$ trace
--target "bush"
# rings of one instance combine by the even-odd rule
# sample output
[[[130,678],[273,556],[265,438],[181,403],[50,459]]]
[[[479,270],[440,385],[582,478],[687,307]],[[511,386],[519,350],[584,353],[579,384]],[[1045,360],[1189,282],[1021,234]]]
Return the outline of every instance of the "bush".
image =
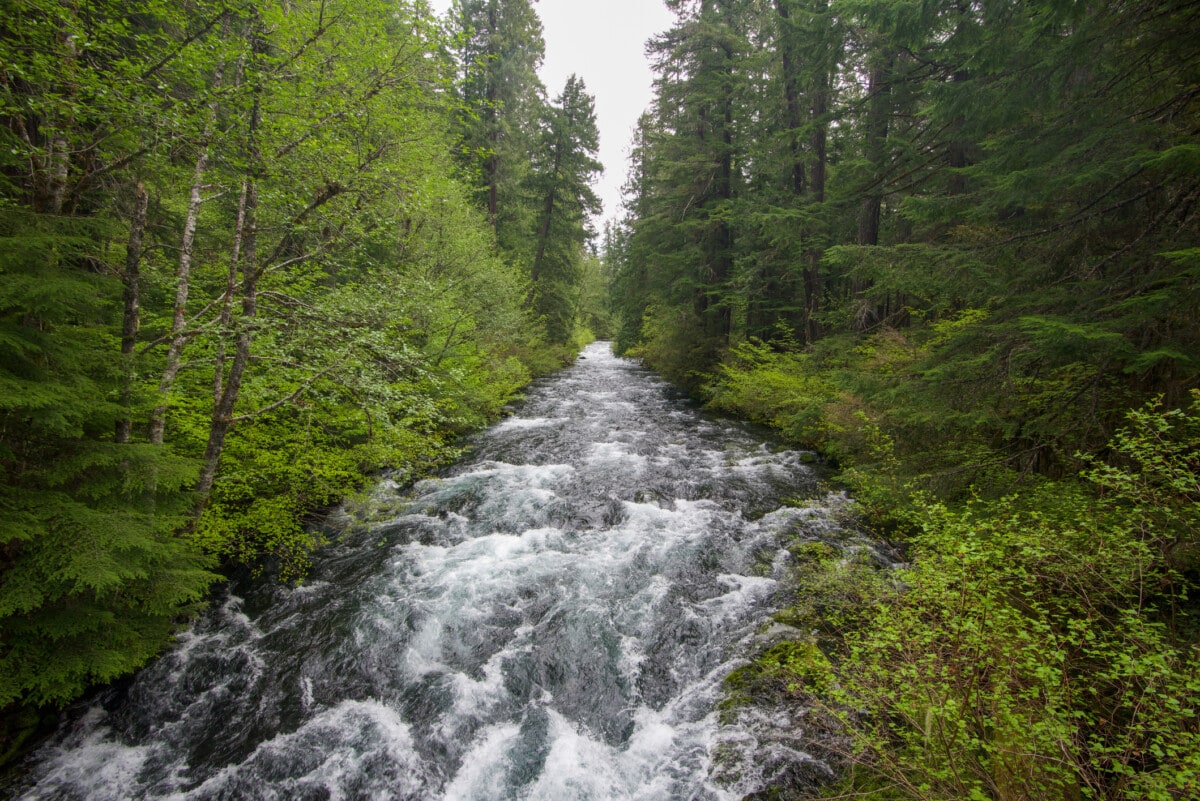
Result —
[[[910,799],[1163,798],[1194,797],[1200,787],[1200,651],[1190,636],[1188,593],[1196,583],[1181,571],[1180,551],[1195,546],[1199,403],[1188,414],[1151,405],[1130,415],[1130,426],[1112,440],[1113,461],[1094,464],[1085,476],[1105,494],[1077,481],[1048,482],[1023,494],[953,509],[937,502],[917,500],[914,509],[921,529],[912,541],[913,567],[904,573],[904,588],[887,594],[867,625],[847,639],[837,699],[841,717],[856,736],[859,758]]]
[[[706,391],[710,407],[743,416],[755,422],[774,427],[791,440],[809,448],[824,449],[828,443],[831,426],[825,409],[839,397],[837,389],[808,365],[809,357],[803,353],[775,351],[767,344],[751,340],[735,347],[726,361],[720,365],[717,379],[709,384]]]

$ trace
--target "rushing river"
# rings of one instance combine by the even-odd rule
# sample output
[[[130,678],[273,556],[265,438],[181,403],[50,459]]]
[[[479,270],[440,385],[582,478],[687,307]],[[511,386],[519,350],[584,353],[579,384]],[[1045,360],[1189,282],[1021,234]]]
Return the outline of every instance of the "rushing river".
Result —
[[[388,483],[334,517],[335,544],[323,551],[306,585],[294,590],[267,585],[225,596],[174,648],[133,680],[70,712],[58,733],[31,758],[12,793],[22,799],[410,799],[414,801],[735,800],[760,789],[783,762],[824,770],[796,741],[796,722],[769,710],[720,723],[722,680],[752,648],[775,607],[788,558],[782,542],[802,531],[817,537],[831,526],[820,505],[797,508],[793,500],[817,496],[816,476],[803,453],[774,449],[751,430],[702,415],[649,372],[595,344],[569,369],[536,384],[514,415],[473,439],[470,455],[441,477],[404,490]]]

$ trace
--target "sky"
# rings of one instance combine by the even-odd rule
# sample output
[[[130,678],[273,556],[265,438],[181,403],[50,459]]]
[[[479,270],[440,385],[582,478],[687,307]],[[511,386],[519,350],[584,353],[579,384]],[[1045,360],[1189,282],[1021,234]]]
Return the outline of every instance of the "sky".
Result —
[[[605,166],[605,174],[597,181],[596,190],[604,204],[604,219],[614,219],[620,215],[620,188],[626,178],[628,153],[637,118],[650,105],[652,74],[643,50],[645,43],[651,36],[669,29],[673,17],[660,0],[535,0],[535,8],[543,23],[546,55],[540,74],[550,99],[558,96],[571,72],[579,75],[595,99],[597,122],[600,135],[600,160]],[[434,9],[442,13],[449,9],[451,0],[430,0]]]

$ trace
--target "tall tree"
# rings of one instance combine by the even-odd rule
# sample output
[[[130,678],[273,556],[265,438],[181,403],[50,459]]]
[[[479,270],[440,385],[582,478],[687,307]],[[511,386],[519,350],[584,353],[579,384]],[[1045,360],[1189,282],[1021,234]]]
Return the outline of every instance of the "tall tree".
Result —
[[[560,94],[546,110],[539,143],[527,183],[527,191],[538,204],[537,229],[530,275],[536,310],[546,321],[547,333],[552,341],[566,343],[572,335],[582,276],[585,241],[591,236],[590,217],[601,212],[600,201],[590,186],[603,167],[596,159],[599,144],[593,100],[581,79],[571,74]]]
[[[520,193],[527,171],[529,154],[535,143],[537,126],[545,101],[545,90],[536,74],[545,55],[541,23],[529,0],[456,0],[451,17],[461,43],[458,58],[460,73],[457,83],[463,106],[461,125],[464,164],[472,175],[477,175],[478,189],[501,249],[527,259],[530,254],[531,210]]]
[[[752,4],[741,0],[707,0],[697,3],[670,3],[678,18],[674,27],[651,42],[650,50],[659,73],[652,124],[644,125],[633,207],[639,210],[632,221],[631,260],[653,262],[653,306],[682,322],[681,335],[664,348],[676,352],[681,375],[711,358],[728,343],[736,314],[730,291],[734,277],[736,253],[735,207],[742,176],[744,143],[738,135],[748,76],[742,65],[750,48],[746,35]]]

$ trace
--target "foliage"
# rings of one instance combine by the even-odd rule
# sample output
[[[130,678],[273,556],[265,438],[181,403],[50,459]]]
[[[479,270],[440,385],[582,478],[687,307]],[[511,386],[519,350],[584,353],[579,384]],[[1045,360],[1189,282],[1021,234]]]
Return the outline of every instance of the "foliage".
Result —
[[[413,479],[454,455],[454,438],[494,419],[531,377],[569,360],[568,345],[551,347],[530,308],[530,267],[496,251],[495,220],[474,206],[453,162],[465,150],[463,86],[455,83],[454,44],[424,3],[356,2],[225,3],[98,2],[76,7],[35,0],[18,4],[0,19],[0,427],[0,748],[6,759],[37,706],[57,706],[146,662],[200,608],[220,563],[269,567],[287,582],[300,579],[316,546],[313,519],[382,470]],[[542,107],[536,84],[517,88],[530,103],[522,123],[531,142]],[[522,26],[539,29],[529,7]]]
[[[582,80],[571,75],[558,99],[546,109],[541,134],[540,158],[535,158],[525,187],[537,205],[537,231],[531,268],[531,281],[535,295],[534,307],[545,322],[548,337],[554,342],[565,343],[571,338],[577,323],[583,285],[584,246],[592,234],[587,225],[588,217],[600,212],[600,201],[589,186],[603,166],[595,158],[599,145],[593,99],[587,92]]]
[[[1196,790],[1200,736],[1193,709],[1200,690],[1200,654],[1180,633],[1182,604],[1190,587],[1159,543],[1154,517],[1171,527],[1182,523],[1154,506],[1099,501],[1086,489],[1061,480],[1027,493],[954,511],[932,502],[918,509],[922,529],[912,540],[914,564],[904,575],[904,589],[888,599],[866,627],[850,635],[839,700],[868,714],[844,716],[873,765],[912,798],[1176,797]]]
[[[545,49],[540,21],[530,0],[458,0],[452,7],[450,26],[457,36],[457,79],[453,85],[461,105],[457,112],[458,160],[491,224],[495,247],[501,256],[515,265],[529,281],[527,303],[542,324],[547,338],[560,353],[578,352],[575,344],[587,323],[582,312],[587,242],[594,236],[589,219],[600,212],[600,203],[590,185],[602,167],[596,160],[599,144],[593,98],[577,75],[570,76],[559,95],[549,102],[537,74]]]
[[[887,512],[890,525],[906,531],[907,567],[879,573],[868,564],[845,559],[827,544],[801,544],[796,553],[796,603],[776,619],[816,635],[823,648],[834,655],[836,680],[799,674],[798,691],[823,697],[825,712],[838,716],[854,737],[856,769],[831,794],[850,791],[880,798],[1176,798],[1194,795],[1200,776],[1200,728],[1196,727],[1195,704],[1200,698],[1200,651],[1195,647],[1196,523],[1195,461],[1200,450],[1200,397],[1188,410],[1168,409],[1156,401],[1128,414],[1128,425],[1115,435],[1105,458],[1090,457],[1082,478],[1035,482],[1021,493],[951,505],[895,484],[892,443],[884,441],[876,462],[858,469],[859,486],[871,488],[882,507],[889,498],[900,506]],[[771,696],[770,685],[748,679],[771,674],[773,662],[731,676],[730,699]],[[863,767],[880,780],[864,779]]]
[[[755,422],[768,425],[778,430],[791,440],[813,449],[823,449],[828,441],[827,427],[831,424],[824,409],[837,400],[837,389],[805,366],[809,358],[806,354],[787,351],[778,353],[765,343],[751,341],[739,345],[732,350],[727,360],[720,365],[718,377],[707,393],[710,407],[739,414]]]
[[[742,368],[732,350],[756,339],[783,350],[806,346],[819,354],[905,342],[912,360],[879,359],[880,375],[871,375],[865,358],[847,366],[855,375],[837,375],[839,389],[874,404],[867,416],[886,425],[907,460],[913,443],[929,457],[947,443],[966,443],[960,457],[933,458],[928,475],[998,458],[1019,471],[1066,475],[1078,468],[1073,454],[1102,447],[1127,409],[1157,392],[1176,405],[1197,377],[1194,311],[1196,302],[1195,105],[1196,46],[1174,32],[1196,21],[1196,8],[1171,3],[865,2],[854,0],[712,1],[676,4],[677,23],[651,47],[659,75],[655,105],[636,132],[624,222],[608,236],[619,347],[651,355],[650,363],[696,388],[723,362]]]

